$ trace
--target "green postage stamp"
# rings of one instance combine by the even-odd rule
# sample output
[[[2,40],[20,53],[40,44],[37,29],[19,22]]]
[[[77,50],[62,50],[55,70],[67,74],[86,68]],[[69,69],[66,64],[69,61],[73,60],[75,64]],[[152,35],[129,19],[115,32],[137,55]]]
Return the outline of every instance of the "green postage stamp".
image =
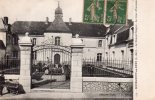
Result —
[[[114,23],[119,24],[125,24],[126,23],[126,19],[127,7],[127,0],[107,0],[106,13],[106,23],[109,24],[116,24]]]
[[[84,0],[84,9],[83,22],[94,23],[103,23],[104,11],[104,0]]]
[[[127,5],[127,0],[84,0],[84,9],[83,22],[92,23],[98,23],[115,24],[125,24],[126,22]],[[105,17],[104,19],[104,15],[105,13]]]

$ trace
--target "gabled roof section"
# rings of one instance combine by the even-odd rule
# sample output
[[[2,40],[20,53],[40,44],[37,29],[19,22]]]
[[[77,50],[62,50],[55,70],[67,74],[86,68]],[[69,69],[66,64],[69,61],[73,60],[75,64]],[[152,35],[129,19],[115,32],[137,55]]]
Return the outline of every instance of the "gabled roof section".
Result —
[[[133,21],[129,19],[127,22],[127,25],[123,25],[119,24],[111,25],[110,27],[110,31],[106,34],[115,34],[125,31],[131,27],[132,25],[133,27]]]
[[[111,25],[110,27],[110,31],[106,34],[116,34],[114,33],[122,27],[124,26],[120,25],[116,25],[118,24],[114,25]]]
[[[113,26],[110,26],[110,31],[106,34],[112,34],[110,35],[115,34],[117,34],[117,37],[115,45],[116,43],[116,45],[120,44],[125,43],[128,41],[130,33],[130,29],[133,25],[133,21],[132,20],[128,20],[128,24],[126,25],[117,25],[117,24]],[[111,39],[112,41],[112,38]]]
[[[21,34],[26,34],[24,33],[29,32],[30,35],[43,35],[43,34],[46,30],[46,29],[48,26],[49,25],[44,22],[32,21],[15,21],[17,22],[13,23],[12,27],[10,28],[12,28],[12,32],[14,33]]]
[[[46,30],[46,32],[50,32],[61,33],[71,33],[70,29],[68,27],[63,21],[55,19],[53,23],[50,23],[50,25]]]

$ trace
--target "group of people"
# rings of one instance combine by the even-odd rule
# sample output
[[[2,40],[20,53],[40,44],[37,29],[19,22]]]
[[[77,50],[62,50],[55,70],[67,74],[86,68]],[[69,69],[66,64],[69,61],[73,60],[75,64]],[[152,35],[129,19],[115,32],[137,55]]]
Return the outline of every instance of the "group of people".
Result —
[[[1,97],[3,94],[3,90],[5,82],[4,72],[2,72],[0,78],[0,93]]]

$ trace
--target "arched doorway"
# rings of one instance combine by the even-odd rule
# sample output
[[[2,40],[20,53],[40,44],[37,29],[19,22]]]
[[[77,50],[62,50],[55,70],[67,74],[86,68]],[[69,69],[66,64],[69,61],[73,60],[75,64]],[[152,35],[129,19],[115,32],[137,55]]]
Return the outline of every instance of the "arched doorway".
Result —
[[[59,54],[55,54],[54,57],[54,64],[60,64],[60,55]]]

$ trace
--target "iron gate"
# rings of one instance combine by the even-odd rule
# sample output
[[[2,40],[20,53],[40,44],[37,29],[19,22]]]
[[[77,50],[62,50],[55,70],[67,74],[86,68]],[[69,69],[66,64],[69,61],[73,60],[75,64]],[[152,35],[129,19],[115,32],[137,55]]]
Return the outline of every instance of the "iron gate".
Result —
[[[32,77],[32,88],[42,88],[59,89],[69,89],[70,87],[70,80],[71,62],[71,50],[70,46],[64,46],[52,44],[43,44],[41,45],[36,45],[32,47],[32,71],[31,69]]]

